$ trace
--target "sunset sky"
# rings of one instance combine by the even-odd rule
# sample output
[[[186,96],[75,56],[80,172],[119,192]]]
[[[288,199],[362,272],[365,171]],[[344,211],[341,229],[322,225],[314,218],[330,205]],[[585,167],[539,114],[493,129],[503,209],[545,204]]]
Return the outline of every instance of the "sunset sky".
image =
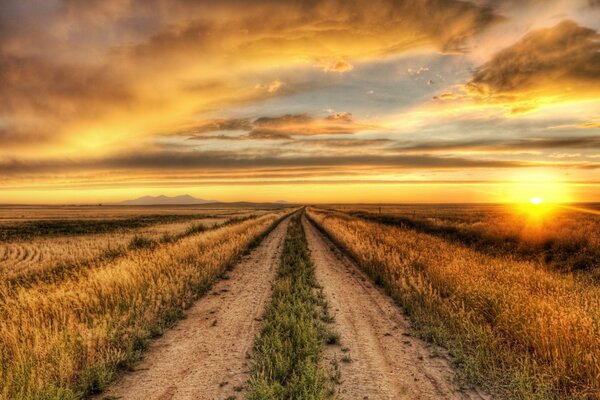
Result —
[[[79,203],[116,201],[147,195],[189,195],[226,201],[406,202],[523,201],[534,195],[553,201],[600,201],[600,0],[453,0],[257,1],[127,0],[82,1],[72,0],[3,0],[0,4],[0,203]]]

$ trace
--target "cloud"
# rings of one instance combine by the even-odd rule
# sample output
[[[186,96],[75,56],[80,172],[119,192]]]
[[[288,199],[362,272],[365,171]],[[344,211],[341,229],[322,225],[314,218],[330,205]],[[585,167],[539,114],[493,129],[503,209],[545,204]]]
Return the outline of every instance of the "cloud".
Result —
[[[283,179],[302,173],[327,174],[353,171],[410,170],[426,171],[480,168],[513,168],[554,165],[535,162],[441,156],[464,151],[496,153],[525,149],[587,149],[598,145],[590,138],[577,142],[567,138],[482,141],[476,140],[418,142],[440,118],[452,136],[471,135],[463,114],[444,111],[440,101],[427,103],[436,114],[421,114],[415,103],[431,97],[433,88],[440,86],[438,98],[449,103],[471,102],[506,106],[516,113],[536,109],[542,101],[598,97],[598,36],[583,19],[532,33],[492,57],[465,80],[474,55],[479,52],[483,35],[496,35],[502,20],[513,27],[515,22],[497,15],[521,3],[486,0],[303,0],[299,1],[115,0],[84,2],[74,0],[8,0],[0,4],[0,180],[7,174],[68,178],[87,174],[91,181],[111,175],[129,176],[182,177],[186,172],[243,176],[265,170],[278,170]],[[397,132],[395,123],[422,134],[409,143],[375,138]],[[535,28],[548,24],[523,11],[524,24]],[[459,82],[465,83],[463,93],[451,93],[448,89]],[[321,114],[327,108],[354,111],[350,113]],[[402,112],[402,117],[393,122],[387,112]],[[425,121],[417,130],[411,123],[418,117]],[[214,116],[249,116],[253,118],[218,118]],[[586,112],[580,117],[592,120],[594,113]],[[576,18],[575,11],[559,18]],[[584,167],[576,162],[558,165]]]
[[[355,121],[354,120],[352,114],[347,112],[342,112],[338,113],[334,113],[325,118],[328,121],[335,121],[347,123],[351,123]]]
[[[126,81],[108,68],[100,68],[56,63],[32,57],[26,58],[22,57],[0,56],[0,115],[7,115],[13,118],[20,115],[61,119],[70,119],[96,115],[110,107],[123,106],[135,101],[135,95],[129,88]]]
[[[600,127],[600,122],[595,122],[589,121],[591,122],[585,122],[578,124],[577,123],[577,127],[588,129],[599,129]]]
[[[236,130],[246,131],[251,130],[253,125],[250,119],[243,118],[241,119],[234,118],[230,119],[216,119],[205,121],[192,127],[191,127],[172,133],[178,135],[198,135],[210,132],[227,131],[238,131]]]
[[[394,143],[394,141],[390,139],[361,139],[357,138],[347,139],[326,139],[321,138],[317,139],[299,139],[292,144],[303,146],[308,145],[318,147],[341,148],[355,148],[380,147],[387,146]]]
[[[326,64],[323,69],[324,72],[331,72],[344,73],[350,71],[354,68],[353,65],[346,61],[340,60],[342,61],[338,61]]]
[[[243,170],[248,173],[265,168],[279,168],[283,171],[303,169],[326,168],[344,169],[353,168],[382,168],[386,170],[422,169],[508,168],[542,166],[535,162],[471,159],[456,157],[442,157],[430,155],[354,155],[323,156],[283,157],[267,154],[261,156],[253,155],[246,156],[224,152],[196,151],[175,152],[171,151],[156,151],[154,152],[138,152],[93,159],[61,160],[51,159],[28,161],[20,159],[0,160],[0,171],[8,175],[53,173],[76,170],[80,172],[112,170],[127,171],[173,171],[184,170],[190,173],[194,171],[208,171]]]
[[[475,152],[514,152],[566,148],[589,149],[600,149],[600,137],[594,136],[575,137],[571,136],[565,137],[551,137],[529,138],[512,140],[498,139],[476,139],[412,143],[404,143],[394,147],[395,151],[406,152],[419,152],[430,153],[434,152],[438,153],[462,151]]]
[[[451,92],[444,92],[434,97],[433,98],[433,99],[438,100],[452,100],[459,99],[461,96],[455,93]]]
[[[52,135],[47,130],[43,130],[40,128],[31,130],[26,129],[22,126],[18,127],[12,125],[8,125],[0,128],[0,146],[5,149],[26,148],[31,145],[38,144],[50,141],[53,139]]]
[[[560,98],[575,96],[579,98],[600,95],[600,35],[593,29],[583,27],[572,21],[566,20],[550,28],[533,31],[514,44],[497,53],[493,58],[475,70],[471,80],[464,86],[467,93],[476,98],[489,101],[514,103],[523,102],[515,106],[524,108],[517,111],[526,111],[537,106],[536,99],[545,96],[556,96]]]
[[[570,124],[558,125],[550,127],[550,129],[574,129],[572,128],[579,129],[600,129],[600,121],[587,121],[578,123],[572,124]]]
[[[339,135],[346,135],[375,129],[375,126],[356,122],[350,113],[343,112],[332,114],[324,118],[317,118],[305,113],[301,114],[289,114],[273,117],[259,117],[253,120],[247,119],[224,119],[210,120],[188,128],[170,133],[166,135],[187,136],[195,140],[212,140],[222,138],[226,140],[246,140],[250,139],[261,140],[279,140],[290,139],[296,136]],[[211,135],[207,136],[204,134],[222,131],[234,131],[237,130],[247,131],[247,134],[226,137]]]
[[[250,54],[271,58],[291,55],[292,59],[304,58],[316,61],[332,58],[328,64],[335,68],[338,62],[341,69],[347,68],[348,60],[341,56],[360,57],[369,54],[389,54],[427,45],[446,51],[455,51],[461,48],[463,41],[502,19],[491,8],[460,0],[356,0],[351,2],[340,0],[289,2],[277,2],[270,0],[261,0],[250,3],[231,0],[217,3],[203,2],[175,2],[189,8],[189,14],[197,18],[184,19],[158,33],[145,43],[135,48],[136,53],[149,55],[171,53],[179,53],[185,49],[224,52],[232,60],[237,56],[244,58]],[[202,18],[209,15],[216,15],[222,18]],[[372,10],[365,14],[364,9]]]
[[[257,89],[265,90],[266,92],[271,94],[276,93],[285,85],[281,80],[277,79],[276,79],[271,82],[267,84],[259,84],[254,87]]]
[[[328,70],[342,72],[350,70],[353,60],[372,60],[418,48],[455,52],[465,40],[499,20],[490,8],[458,0],[358,0],[350,2],[339,0],[289,2],[224,0],[219,2],[178,0],[109,0],[83,3],[72,0],[23,0],[0,2],[0,119],[10,117],[19,126],[45,126],[50,128],[52,137],[71,136],[70,144],[61,147],[64,154],[77,153],[94,142],[97,152],[112,150],[103,146],[126,146],[164,126],[181,126],[199,114],[246,102],[251,104],[307,88],[300,73],[295,82],[288,81],[294,70],[328,66]],[[279,77],[273,75],[273,68],[277,69]],[[364,14],[366,5],[372,12]],[[98,137],[112,139],[101,142]],[[255,136],[268,134],[255,132]]]

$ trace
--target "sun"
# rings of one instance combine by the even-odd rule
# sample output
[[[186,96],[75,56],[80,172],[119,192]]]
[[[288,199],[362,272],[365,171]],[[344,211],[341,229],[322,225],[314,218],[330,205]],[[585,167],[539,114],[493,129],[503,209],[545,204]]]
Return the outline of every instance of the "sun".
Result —
[[[543,203],[544,200],[540,197],[536,197],[538,196],[530,198],[529,202],[534,205],[538,205],[542,203]]]
[[[526,219],[529,225],[533,224],[537,225],[548,219],[555,211],[556,204],[551,201],[546,202],[544,198],[538,195],[530,197],[528,201],[521,203],[521,206],[519,207],[520,211],[526,215]]]

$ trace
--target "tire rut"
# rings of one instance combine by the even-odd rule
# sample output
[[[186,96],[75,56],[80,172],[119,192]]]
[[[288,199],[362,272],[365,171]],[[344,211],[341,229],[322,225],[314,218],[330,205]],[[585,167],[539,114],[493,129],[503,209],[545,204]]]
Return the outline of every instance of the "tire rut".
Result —
[[[209,293],[197,301],[186,313],[186,318],[151,344],[144,358],[132,373],[125,374],[117,383],[97,398],[133,400],[160,400],[223,399],[233,396],[239,396],[249,378],[250,361],[249,356],[261,325],[260,320],[271,295],[271,289],[279,263],[289,219],[288,217],[274,229],[251,254],[245,257],[229,274],[229,279],[217,281]]]
[[[341,347],[328,347],[324,355],[324,364],[339,364],[341,371],[341,380],[336,389],[338,397],[344,399],[488,399],[486,396],[474,391],[461,391],[452,382],[453,374],[447,358],[443,357],[432,358],[432,348],[423,342],[411,336],[409,322],[394,301],[373,285],[371,281],[349,258],[344,255],[304,217],[303,223],[316,271],[317,281],[323,286],[334,320],[335,330],[341,334]]]

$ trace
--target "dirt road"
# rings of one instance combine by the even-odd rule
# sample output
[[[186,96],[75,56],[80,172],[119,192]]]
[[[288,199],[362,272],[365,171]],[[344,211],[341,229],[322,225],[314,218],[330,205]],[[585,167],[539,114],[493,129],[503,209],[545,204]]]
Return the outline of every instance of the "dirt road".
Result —
[[[97,398],[132,400],[209,399],[225,399],[232,395],[241,400],[240,390],[249,379],[250,361],[248,357],[260,329],[260,319],[271,294],[271,288],[278,266],[289,219],[286,219],[268,235],[258,247],[229,273],[229,279],[217,282],[211,292],[196,302],[186,313],[187,318],[179,322],[175,328],[166,332],[164,336],[154,342],[141,363],[137,365],[134,372],[126,374],[117,384]]]
[[[322,285],[332,313],[335,317],[334,329],[341,334],[341,347],[328,347],[325,353],[325,363],[330,364],[335,358],[341,369],[341,384],[337,386],[338,396],[343,399],[481,399],[485,397],[473,392],[460,392],[452,382],[452,372],[447,360],[440,357],[432,358],[430,348],[423,342],[410,336],[409,323],[392,300],[372,284],[368,278],[354,263],[341,253],[304,217],[303,222],[312,258],[315,264],[317,281]]]

